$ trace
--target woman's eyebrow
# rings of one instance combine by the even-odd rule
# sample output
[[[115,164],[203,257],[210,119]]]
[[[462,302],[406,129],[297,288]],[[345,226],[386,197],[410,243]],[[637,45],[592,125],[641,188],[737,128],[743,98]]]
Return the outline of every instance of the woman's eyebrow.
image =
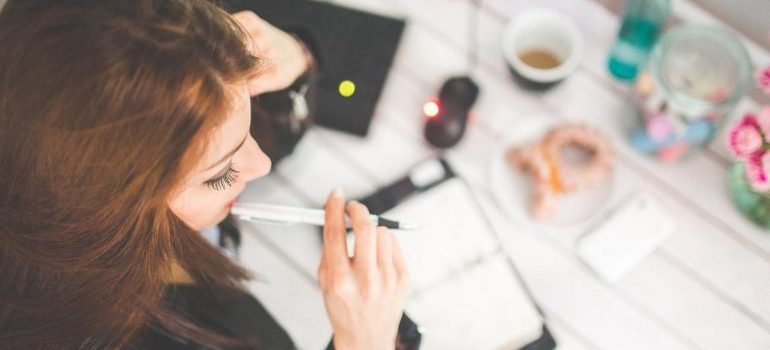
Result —
[[[218,161],[203,171],[207,171],[211,169],[220,164],[235,153],[236,152],[244,145],[246,140],[248,137],[249,133],[247,133],[244,137],[242,141],[233,149],[225,155]]]

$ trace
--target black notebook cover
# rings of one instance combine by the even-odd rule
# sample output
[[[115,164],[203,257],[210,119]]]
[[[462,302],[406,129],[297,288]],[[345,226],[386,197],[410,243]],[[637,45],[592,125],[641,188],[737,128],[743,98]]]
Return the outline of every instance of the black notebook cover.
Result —
[[[318,77],[317,105],[312,108],[318,113],[313,117],[318,124],[364,137],[368,132],[369,126],[405,26],[404,21],[346,8],[323,2],[308,0],[234,0],[226,2],[228,10],[235,12],[242,10],[251,10],[272,24],[288,32],[296,33],[304,40],[311,40],[307,44],[316,57],[319,66]],[[352,81],[355,85],[354,95],[346,98],[339,93],[340,83],[347,80]]]

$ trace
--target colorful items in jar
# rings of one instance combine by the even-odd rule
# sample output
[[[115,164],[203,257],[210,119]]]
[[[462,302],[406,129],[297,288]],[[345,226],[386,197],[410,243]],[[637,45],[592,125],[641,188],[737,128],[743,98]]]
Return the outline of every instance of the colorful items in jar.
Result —
[[[716,113],[705,115],[699,115],[682,110],[671,105],[657,88],[649,72],[645,72],[640,75],[635,86],[638,112],[641,120],[641,125],[630,135],[631,143],[636,149],[645,153],[656,155],[659,160],[669,163],[678,161],[691,152],[691,147],[701,147],[708,143],[714,135],[717,129],[717,124],[721,116]],[[724,93],[717,89],[713,89],[709,94],[711,98],[717,100],[723,97]],[[708,88],[700,88],[701,93]]]

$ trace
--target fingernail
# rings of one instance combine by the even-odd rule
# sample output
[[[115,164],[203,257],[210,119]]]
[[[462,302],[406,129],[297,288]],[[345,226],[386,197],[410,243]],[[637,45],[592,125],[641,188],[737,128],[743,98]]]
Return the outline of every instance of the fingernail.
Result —
[[[331,193],[333,197],[339,198],[343,198],[344,196],[343,190],[339,187],[335,187]]]

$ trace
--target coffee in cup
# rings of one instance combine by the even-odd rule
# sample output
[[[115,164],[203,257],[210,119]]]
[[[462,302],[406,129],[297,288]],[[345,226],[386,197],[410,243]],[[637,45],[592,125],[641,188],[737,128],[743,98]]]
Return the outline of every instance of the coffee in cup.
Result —
[[[578,28],[571,19],[556,11],[544,8],[535,8],[519,14],[508,23],[503,34],[503,50],[507,63],[518,83],[526,88],[547,88],[561,81],[576,69],[582,56],[583,50],[583,44],[582,37]]]

